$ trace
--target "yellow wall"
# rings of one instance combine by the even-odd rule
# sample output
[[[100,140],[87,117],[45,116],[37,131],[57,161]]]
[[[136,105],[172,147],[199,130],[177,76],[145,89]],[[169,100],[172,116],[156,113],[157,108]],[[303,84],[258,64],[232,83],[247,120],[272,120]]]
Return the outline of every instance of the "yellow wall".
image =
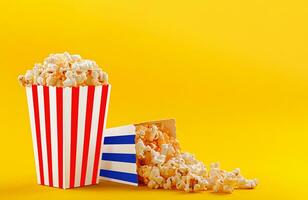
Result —
[[[68,197],[92,199],[99,199],[115,197],[156,199],[161,198],[258,199],[273,198],[288,199],[306,196],[307,165],[308,97],[308,25],[308,5],[306,1],[262,0],[170,1],[164,0],[148,1],[126,0],[22,0],[8,0],[0,2],[0,60],[1,70],[0,85],[1,89],[0,110],[1,139],[0,196],[11,197],[46,199],[57,197]],[[149,120],[173,117],[177,119],[177,134],[184,150],[192,152],[207,164],[219,160],[224,168],[229,169],[240,167],[246,176],[259,178],[261,185],[254,191],[237,191],[232,195],[227,196],[215,195],[207,192],[188,196],[178,192],[154,191],[104,183],[98,186],[76,190],[62,191],[36,185],[30,128],[24,88],[18,85],[17,76],[51,53],[64,51],[80,54],[84,57],[95,60],[109,73],[112,89],[107,127]]]

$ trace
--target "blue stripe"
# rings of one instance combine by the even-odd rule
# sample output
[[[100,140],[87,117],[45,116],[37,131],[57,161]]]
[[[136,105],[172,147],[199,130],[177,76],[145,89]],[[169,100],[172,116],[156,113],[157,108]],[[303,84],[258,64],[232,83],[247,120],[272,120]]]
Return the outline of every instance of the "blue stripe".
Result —
[[[135,144],[135,135],[125,135],[121,136],[108,136],[104,138],[104,144]]]
[[[137,176],[137,174],[135,174],[123,172],[114,171],[101,169],[100,172],[100,176],[120,180],[134,183],[138,183]]]
[[[115,153],[103,153],[101,158],[102,160],[115,161],[121,162],[136,163],[136,155],[134,154]]]

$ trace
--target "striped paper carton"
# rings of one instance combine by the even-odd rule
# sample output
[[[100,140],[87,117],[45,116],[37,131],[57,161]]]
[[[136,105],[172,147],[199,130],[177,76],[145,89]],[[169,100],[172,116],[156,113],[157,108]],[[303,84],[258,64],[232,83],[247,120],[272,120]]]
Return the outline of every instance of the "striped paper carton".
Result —
[[[175,135],[176,131],[175,120],[173,119],[169,119],[167,120],[163,120],[147,122],[138,124],[134,124],[112,128],[106,129],[104,133],[103,140],[101,161],[100,170],[100,179],[131,185],[138,186],[138,180],[136,160],[135,140],[136,130],[135,126],[141,124],[156,123],[160,123],[169,130],[170,134]]]
[[[105,126],[111,85],[97,86],[86,86],[67,88],[34,85],[26,88],[34,152],[37,180],[38,184],[62,188],[71,188],[94,184],[98,184],[98,175],[100,163],[101,147],[102,136]]]

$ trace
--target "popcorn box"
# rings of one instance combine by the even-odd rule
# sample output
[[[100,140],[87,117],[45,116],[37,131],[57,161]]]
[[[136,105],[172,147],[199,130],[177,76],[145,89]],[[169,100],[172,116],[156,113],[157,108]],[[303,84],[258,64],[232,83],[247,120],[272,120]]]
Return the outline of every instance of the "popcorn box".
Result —
[[[40,86],[34,85],[26,88],[34,152],[37,180],[38,184],[66,189],[67,188],[81,187],[87,185],[97,184],[100,162],[102,136],[105,128],[111,85],[70,87],[62,88],[63,87]]]
[[[100,173],[99,175],[101,180],[105,180],[136,186],[138,186],[138,178],[136,160],[136,145],[135,141],[136,131],[136,125],[139,125],[151,123],[161,123],[164,127],[168,129],[171,135],[175,137],[176,133],[175,119],[168,119],[166,120],[153,121],[111,128],[105,130],[103,138],[102,153],[101,158]]]

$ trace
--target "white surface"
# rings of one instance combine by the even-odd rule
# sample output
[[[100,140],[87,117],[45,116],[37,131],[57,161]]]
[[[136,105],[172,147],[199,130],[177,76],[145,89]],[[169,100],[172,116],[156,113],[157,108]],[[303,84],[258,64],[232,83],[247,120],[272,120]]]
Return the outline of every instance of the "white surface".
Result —
[[[135,163],[115,162],[117,161],[103,161],[101,164],[100,169],[110,170],[112,171],[123,172],[137,174],[137,168]]]
[[[102,145],[102,153],[124,153],[135,154],[136,152],[135,148],[135,144],[119,144],[113,145],[114,144],[110,145]]]
[[[70,149],[71,121],[71,108],[72,88],[63,88],[63,188],[67,188],[69,187],[70,169]]]
[[[29,112],[30,122],[32,137],[33,146],[34,154],[35,166],[36,170],[37,182],[39,184],[41,184],[40,179],[39,163],[38,156],[37,144],[36,131],[35,124],[34,109],[33,105],[32,88],[30,87],[26,87],[26,91],[28,104],[28,108]]]
[[[46,137],[45,118],[44,101],[43,86],[37,86],[38,92],[38,102],[39,108],[40,122],[41,140],[43,164],[44,181],[44,185],[49,185],[48,169],[47,148]]]
[[[79,90],[79,96],[78,115],[77,134],[76,153],[76,160],[75,177],[74,186],[76,187],[80,186],[81,170],[82,165],[83,149],[84,143],[85,123],[86,114],[87,96],[87,88],[85,87],[80,87]]]
[[[51,143],[52,155],[52,159],[53,179],[53,186],[55,187],[59,187],[59,183],[58,178],[59,180],[58,173],[58,142],[57,138],[58,134],[57,129],[57,112],[56,92],[56,88],[54,87],[49,87],[50,105],[50,118],[51,138]]]

